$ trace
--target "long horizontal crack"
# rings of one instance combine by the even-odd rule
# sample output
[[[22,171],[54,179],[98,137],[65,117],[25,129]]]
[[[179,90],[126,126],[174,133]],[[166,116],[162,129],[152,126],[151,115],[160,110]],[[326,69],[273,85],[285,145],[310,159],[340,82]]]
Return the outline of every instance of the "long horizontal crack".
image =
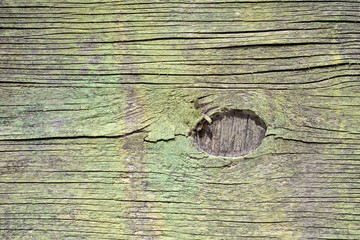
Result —
[[[147,131],[143,130],[149,126],[146,126],[144,127],[128,133],[118,135],[102,136],[92,136],[88,135],[72,136],[63,136],[43,137],[28,138],[10,139],[0,139],[0,142],[5,141],[9,142],[13,141],[18,142],[30,141],[34,141],[61,140],[80,139],[115,139],[124,137],[128,137],[136,134],[143,133],[147,133],[145,132]]]

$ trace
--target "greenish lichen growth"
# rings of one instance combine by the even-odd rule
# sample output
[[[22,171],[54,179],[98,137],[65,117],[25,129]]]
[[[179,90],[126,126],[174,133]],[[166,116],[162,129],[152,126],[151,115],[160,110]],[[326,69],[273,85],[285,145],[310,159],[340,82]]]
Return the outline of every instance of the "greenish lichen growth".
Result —
[[[147,141],[153,142],[161,140],[168,140],[173,139],[178,135],[188,136],[191,131],[202,117],[201,109],[195,107],[193,102],[196,97],[183,90],[154,88],[152,89],[148,89],[144,91],[144,97],[146,100],[146,118],[150,119],[151,123],[148,129],[149,131],[148,136],[144,139]]]

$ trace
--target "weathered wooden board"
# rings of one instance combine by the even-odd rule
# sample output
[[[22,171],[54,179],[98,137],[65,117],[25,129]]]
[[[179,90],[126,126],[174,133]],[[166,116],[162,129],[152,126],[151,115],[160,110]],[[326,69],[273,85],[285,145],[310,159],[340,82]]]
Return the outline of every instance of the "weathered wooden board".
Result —
[[[293,1],[137,0],[0,0],[0,239],[274,239],[360,239],[360,1]],[[268,128],[261,146],[251,153],[239,158],[213,157],[199,151],[188,134],[205,115],[210,115],[225,108],[252,110],[264,120]]]

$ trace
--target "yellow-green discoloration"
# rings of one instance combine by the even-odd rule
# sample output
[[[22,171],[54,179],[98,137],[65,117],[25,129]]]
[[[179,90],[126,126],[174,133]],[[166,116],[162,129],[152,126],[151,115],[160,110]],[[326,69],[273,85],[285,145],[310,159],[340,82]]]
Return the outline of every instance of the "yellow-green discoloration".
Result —
[[[15,239],[237,239],[360,239],[359,181],[359,125],[359,19],[360,6],[357,2],[281,1],[137,1],[24,1],[2,0],[0,7],[0,239]],[[217,158],[198,151],[194,146],[190,134],[200,120],[225,109],[250,109],[260,116],[269,128],[260,147],[250,154],[239,158]]]

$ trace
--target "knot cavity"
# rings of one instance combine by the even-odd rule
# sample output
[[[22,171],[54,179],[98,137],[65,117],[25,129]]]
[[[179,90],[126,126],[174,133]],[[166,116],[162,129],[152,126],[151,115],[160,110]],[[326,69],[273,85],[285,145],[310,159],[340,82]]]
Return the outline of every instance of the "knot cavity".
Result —
[[[198,123],[194,135],[194,142],[198,149],[215,156],[232,157],[239,157],[250,153],[260,146],[266,132],[266,125],[263,120],[252,111],[248,110],[228,110],[228,111],[216,113],[209,117],[208,116]]]

